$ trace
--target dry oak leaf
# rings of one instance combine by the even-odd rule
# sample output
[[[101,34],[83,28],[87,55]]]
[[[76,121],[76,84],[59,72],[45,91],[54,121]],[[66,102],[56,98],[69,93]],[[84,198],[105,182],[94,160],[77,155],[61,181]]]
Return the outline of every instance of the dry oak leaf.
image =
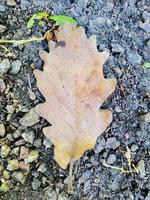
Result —
[[[37,70],[33,70],[37,80],[37,86],[45,98],[46,102],[38,105],[35,107],[35,111],[53,125],[42,129],[46,137],[51,140],[55,147],[54,152],[54,158],[62,168],[66,169],[68,164],[73,160],[77,160],[83,155],[85,151],[94,147],[97,137],[104,132],[104,131],[112,121],[112,113],[108,110],[99,110],[99,108],[109,95],[114,91],[116,84],[116,79],[104,79],[102,64],[108,59],[109,54],[106,52],[97,52],[95,35],[87,39],[83,27],[76,27],[70,24],[66,24],[59,27],[58,31],[55,32],[57,42],[49,41],[49,48],[50,52],[48,53],[42,50],[40,51],[40,55],[44,62],[44,67],[43,71]]]

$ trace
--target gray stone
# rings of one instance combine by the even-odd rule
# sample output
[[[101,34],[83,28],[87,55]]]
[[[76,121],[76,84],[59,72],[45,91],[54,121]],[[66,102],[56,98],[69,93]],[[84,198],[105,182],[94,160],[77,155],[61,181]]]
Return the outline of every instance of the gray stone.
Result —
[[[129,5],[133,7],[135,5],[136,1],[137,0],[128,0],[129,4]]]
[[[41,164],[38,168],[39,169],[36,171],[41,172],[43,173],[46,172],[47,168],[46,168],[45,164]]]
[[[139,27],[145,31],[146,33],[150,33],[150,23],[146,22],[144,23],[140,22],[139,25]]]
[[[23,126],[29,127],[34,125],[38,123],[40,119],[39,116],[40,115],[37,115],[35,111],[33,110],[35,109],[30,109],[30,111],[24,115],[24,117],[19,120],[19,123]]]
[[[116,161],[116,155],[114,154],[110,154],[107,159],[107,164],[111,164],[110,165],[115,163]]]
[[[16,5],[16,2],[13,0],[7,0],[7,6],[12,6],[12,7]]]
[[[3,176],[5,179],[9,179],[10,177],[10,172],[8,170],[4,170],[3,172]]]
[[[14,172],[12,175],[13,178],[17,181],[23,184],[24,184],[26,179],[25,175],[21,172]]]
[[[12,159],[14,160],[9,160],[8,163],[7,168],[9,171],[13,171],[18,169],[19,167],[19,163],[17,159]]]
[[[146,11],[145,10],[142,14],[142,16],[145,22],[148,21],[150,21],[150,12]]]
[[[65,192],[62,192],[58,195],[58,199],[56,200],[68,200],[68,196]]]
[[[134,152],[138,149],[138,145],[134,144],[131,146],[131,151]]]
[[[18,156],[19,154],[19,147],[14,148],[11,152],[10,155],[13,155]]]
[[[146,122],[149,123],[150,121],[150,112],[149,112],[145,114],[140,117]]]
[[[26,131],[22,133],[22,136],[25,141],[31,144],[33,144],[35,137],[35,135],[33,131]]]
[[[24,159],[28,157],[29,153],[29,149],[27,147],[23,146],[21,146],[20,151],[20,159]]]
[[[4,59],[0,64],[0,74],[2,74],[7,73],[7,72],[10,68],[11,67],[10,63],[8,59]]]
[[[13,137],[16,139],[20,137],[21,135],[21,134],[20,130],[16,130],[13,134]]]
[[[128,62],[132,65],[136,65],[134,66],[139,65],[140,65],[142,61],[142,56],[141,56],[137,53],[135,53],[129,52],[127,56],[128,58]]]
[[[145,169],[145,165],[144,160],[140,160],[137,165],[136,168],[138,171],[141,178],[144,178],[146,174]]]
[[[0,24],[0,33],[2,33],[6,30],[6,26]]]
[[[150,38],[147,43],[148,48],[150,49]]]
[[[111,137],[107,139],[106,143],[105,148],[111,149],[115,149],[114,150],[118,148],[120,146],[120,142],[114,137]]]
[[[47,149],[52,147],[52,144],[50,140],[46,138],[45,137],[43,143],[46,148]]]
[[[105,139],[103,138],[101,139],[100,139],[98,143],[96,145],[94,149],[95,153],[100,153],[105,147]]]
[[[11,67],[11,72],[12,74],[16,74],[20,71],[21,65],[22,65],[20,60],[16,60],[12,62]]]
[[[5,128],[4,124],[0,124],[0,137],[4,137],[6,132],[5,129]]]
[[[81,8],[85,8],[89,0],[78,0],[78,4]]]
[[[4,93],[5,89],[6,91],[6,86],[4,81],[1,77],[0,79],[0,94]]]
[[[38,190],[36,189],[40,188],[41,184],[41,180],[40,182],[39,180],[34,178],[32,182],[32,189],[34,190]]]
[[[89,171],[85,171],[85,173],[84,171],[78,181],[79,184],[83,183],[88,180],[91,175],[91,172]]]
[[[95,20],[98,24],[105,25],[107,19],[104,17],[97,17]]]
[[[9,154],[11,150],[9,146],[5,144],[6,145],[2,145],[1,147],[1,151],[0,154],[2,158],[6,158]]]
[[[5,12],[6,11],[6,7],[4,5],[0,5],[0,12]]]
[[[37,138],[34,142],[34,146],[38,148],[40,148],[42,144],[42,142],[40,138],[38,140]]]
[[[145,199],[146,200],[150,200],[150,191],[149,191]]]
[[[38,151],[36,150],[32,150],[29,154],[27,158],[25,158],[25,163],[30,163],[37,160],[38,156]]]
[[[112,52],[119,53],[123,53],[124,51],[123,47],[119,44],[117,43],[113,43],[112,45],[111,43],[112,48]]]
[[[57,195],[56,191],[51,188],[48,188],[46,192],[44,197],[46,197],[43,199],[53,200],[57,200]]]
[[[114,5],[115,4],[111,2],[107,2],[106,6],[102,9],[106,11],[104,12],[109,12],[113,9]]]

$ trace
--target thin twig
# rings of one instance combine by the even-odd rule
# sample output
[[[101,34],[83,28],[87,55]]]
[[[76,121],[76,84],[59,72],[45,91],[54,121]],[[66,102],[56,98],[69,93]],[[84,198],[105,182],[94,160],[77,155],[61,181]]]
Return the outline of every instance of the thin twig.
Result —
[[[6,40],[0,39],[0,43],[9,43],[22,44],[34,41],[38,41],[36,42],[40,41],[39,42],[45,39],[45,37],[38,37],[40,38],[34,37],[36,38],[31,38],[20,40]]]

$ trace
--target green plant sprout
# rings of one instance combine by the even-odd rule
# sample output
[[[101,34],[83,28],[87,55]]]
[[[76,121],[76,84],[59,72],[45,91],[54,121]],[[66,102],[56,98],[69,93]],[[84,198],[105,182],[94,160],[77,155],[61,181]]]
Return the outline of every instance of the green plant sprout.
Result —
[[[43,24],[42,20],[47,20],[45,21],[51,20],[55,22],[54,26],[63,25],[65,23],[69,23],[73,24],[77,26],[77,24],[76,20],[71,17],[63,15],[59,15],[49,16],[49,14],[45,12],[38,12],[40,13],[33,14],[33,15],[29,20],[27,24],[27,28],[32,28],[35,22],[35,20],[39,20],[38,25],[42,25]]]

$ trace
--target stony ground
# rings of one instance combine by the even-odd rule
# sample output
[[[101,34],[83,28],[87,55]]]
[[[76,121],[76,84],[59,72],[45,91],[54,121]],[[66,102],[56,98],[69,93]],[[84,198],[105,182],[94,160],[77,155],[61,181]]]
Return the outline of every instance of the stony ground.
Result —
[[[97,38],[97,44],[99,51],[106,50],[110,52],[110,57],[104,68],[105,77],[116,77],[118,81],[116,90],[102,107],[112,110],[114,118],[112,124],[98,140],[95,148],[87,152],[80,160],[75,163],[74,170],[74,194],[70,195],[66,193],[68,171],[62,170],[53,159],[53,145],[42,135],[42,127],[46,125],[45,120],[40,118],[33,112],[32,108],[38,103],[43,101],[43,97],[39,92],[32,72],[34,68],[42,69],[42,63],[38,55],[39,48],[47,49],[47,42],[36,42],[19,45],[10,44],[4,45],[9,49],[9,53],[0,46],[0,159],[0,199],[5,200],[47,200],[101,200],[105,199],[110,200],[150,200],[150,185],[149,181],[150,175],[150,153],[149,149],[150,143],[150,70],[142,68],[143,62],[150,62],[150,14],[147,9],[149,5],[148,0],[79,0],[0,0],[0,38],[7,39],[24,39],[35,36],[42,36],[47,30],[51,28],[51,24],[45,22],[41,28],[36,23],[32,29],[27,29],[26,25],[29,18],[35,13],[42,11],[46,11],[53,14],[63,14],[71,16],[77,20],[78,24],[84,26],[88,36],[95,34]]]

